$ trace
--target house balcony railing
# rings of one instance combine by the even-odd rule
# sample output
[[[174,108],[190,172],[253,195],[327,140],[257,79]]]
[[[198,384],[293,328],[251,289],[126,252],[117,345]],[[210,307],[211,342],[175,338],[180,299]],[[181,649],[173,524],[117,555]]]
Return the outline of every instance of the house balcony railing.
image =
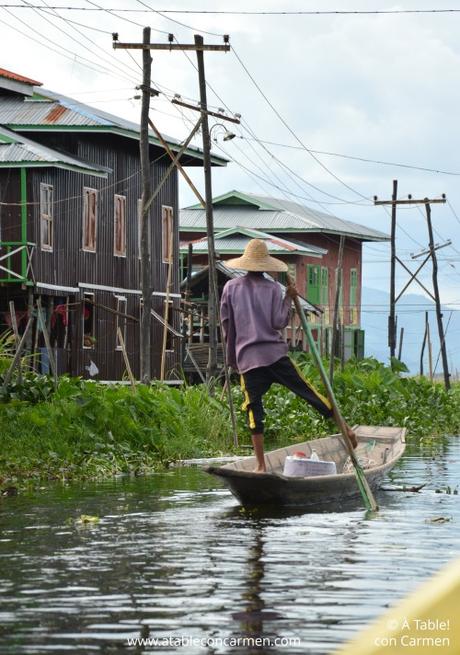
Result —
[[[26,283],[32,276],[32,256],[36,244],[30,242],[16,241],[0,241],[0,283]]]

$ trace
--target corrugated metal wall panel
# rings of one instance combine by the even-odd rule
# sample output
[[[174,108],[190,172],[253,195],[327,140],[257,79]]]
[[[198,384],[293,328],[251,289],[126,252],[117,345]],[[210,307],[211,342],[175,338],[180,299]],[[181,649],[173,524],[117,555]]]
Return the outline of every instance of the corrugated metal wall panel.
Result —
[[[99,135],[91,137],[80,135],[73,151],[83,159],[110,167],[113,172],[107,180],[56,169],[35,170],[29,173],[29,198],[40,199],[40,182],[53,185],[55,194],[54,233],[54,252],[47,252],[37,248],[33,261],[36,281],[74,287],[80,283],[95,284],[130,290],[140,290],[140,263],[138,249],[138,201],[141,196],[140,168],[137,143],[121,146]],[[71,331],[73,341],[72,352],[72,373],[86,376],[90,357],[100,369],[100,379],[118,379],[124,369],[121,352],[115,350],[115,316],[97,309],[96,346],[92,351],[82,349],[82,329],[81,320],[74,321]],[[178,248],[178,195],[177,172],[173,171],[152,205],[151,213],[152,229],[151,243],[153,286],[155,291],[166,292],[167,265],[162,262],[162,233],[161,205],[174,207],[174,270],[172,292],[179,293]],[[98,213],[96,253],[84,252],[82,248],[83,187],[98,189]],[[126,257],[114,257],[114,194],[126,195]],[[152,335],[152,368],[154,376],[159,376],[163,333],[161,324],[153,320]],[[127,347],[134,373],[139,377],[139,328],[128,323]],[[40,224],[40,206],[32,205],[30,232],[38,243]],[[96,290],[94,300],[115,309],[117,303],[113,293]],[[153,189],[170,163],[165,157],[153,164]],[[140,316],[140,297],[127,295],[129,313]],[[153,307],[158,313],[163,314],[164,301],[160,298],[154,298]],[[179,330],[179,312],[173,312],[170,322]],[[157,158],[161,151],[152,151],[152,160]],[[179,351],[175,357],[179,361]]]

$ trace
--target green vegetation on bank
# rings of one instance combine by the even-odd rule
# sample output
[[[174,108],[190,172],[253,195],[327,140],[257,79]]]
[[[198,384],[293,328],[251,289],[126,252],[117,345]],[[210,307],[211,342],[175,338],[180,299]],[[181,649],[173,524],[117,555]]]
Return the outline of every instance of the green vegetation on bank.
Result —
[[[143,474],[160,468],[177,459],[233,453],[229,414],[225,397],[221,398],[221,389],[211,398],[204,385],[178,388],[155,383],[151,387],[139,386],[135,391],[125,386],[108,386],[80,379],[60,378],[56,391],[51,379],[28,373],[20,385],[16,378],[5,391],[0,374],[0,485],[12,480],[55,478],[96,478],[120,473]],[[405,377],[372,359],[351,362],[333,378],[335,390],[345,418],[352,424],[405,425],[412,439],[424,439],[439,435],[460,433],[460,385],[456,384],[448,394],[440,384],[413,377]],[[335,432],[334,424],[326,421],[301,400],[283,388],[274,385],[266,397],[266,435],[268,448]],[[250,440],[241,406],[242,398],[240,389],[236,384],[233,389],[241,444],[249,444]],[[297,361],[308,379],[321,389],[316,369],[307,355],[296,355]]]

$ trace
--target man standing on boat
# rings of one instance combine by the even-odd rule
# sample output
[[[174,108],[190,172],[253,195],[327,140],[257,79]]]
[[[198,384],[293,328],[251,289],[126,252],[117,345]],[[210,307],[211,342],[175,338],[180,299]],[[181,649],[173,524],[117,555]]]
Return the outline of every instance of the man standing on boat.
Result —
[[[327,418],[334,418],[331,405],[300,373],[287,355],[288,346],[282,338],[280,330],[286,327],[289,322],[292,300],[298,293],[295,287],[288,286],[284,300],[279,284],[265,277],[263,272],[287,272],[288,266],[279,259],[270,256],[265,241],[253,238],[246,247],[243,256],[225,262],[231,268],[247,271],[247,275],[230,280],[224,287],[221,302],[221,324],[226,340],[227,364],[240,373],[241,383],[245,399],[243,407],[246,411],[257,463],[256,472],[265,472],[264,443],[264,411],[262,398],[274,382],[286,387],[302,398]],[[357,444],[356,436],[347,425],[349,437],[355,448]]]

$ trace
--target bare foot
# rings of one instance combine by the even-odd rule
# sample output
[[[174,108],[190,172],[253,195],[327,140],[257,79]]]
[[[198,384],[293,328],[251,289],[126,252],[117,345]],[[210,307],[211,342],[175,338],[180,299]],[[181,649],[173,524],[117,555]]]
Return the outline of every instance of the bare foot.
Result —
[[[257,467],[251,472],[256,473],[264,473],[266,472],[266,468],[264,467]]]

